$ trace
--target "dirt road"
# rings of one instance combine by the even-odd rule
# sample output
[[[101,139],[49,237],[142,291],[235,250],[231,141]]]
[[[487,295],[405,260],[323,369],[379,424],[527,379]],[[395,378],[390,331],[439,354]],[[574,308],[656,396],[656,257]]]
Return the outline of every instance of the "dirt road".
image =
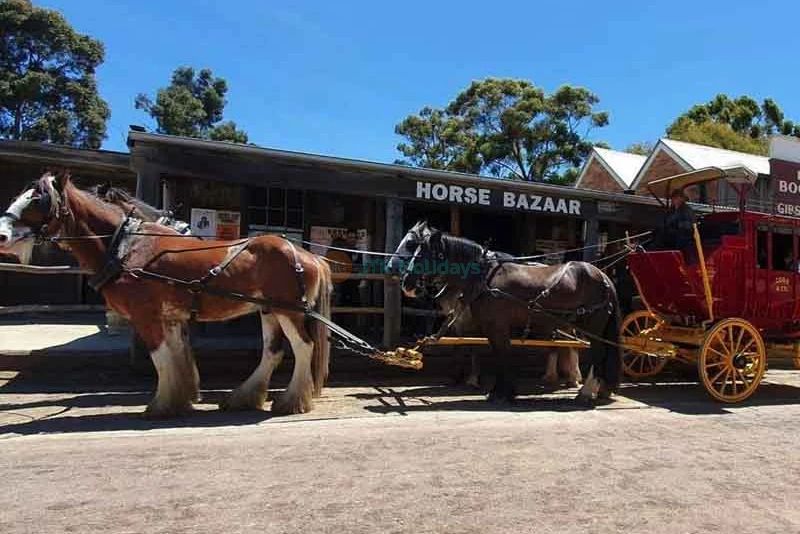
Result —
[[[332,387],[310,415],[272,419],[266,414],[221,414],[205,403],[195,415],[172,423],[149,423],[136,416],[149,395],[138,391],[57,393],[0,389],[0,530],[3,534],[73,532],[157,533],[284,532],[344,533],[553,533],[800,532],[800,393],[793,373],[775,371],[753,401],[739,408],[710,403],[696,385],[629,386],[617,403],[594,411],[577,410],[566,394],[525,398],[511,411],[493,411],[470,391],[432,386]],[[218,392],[206,392],[208,403],[218,400]]]

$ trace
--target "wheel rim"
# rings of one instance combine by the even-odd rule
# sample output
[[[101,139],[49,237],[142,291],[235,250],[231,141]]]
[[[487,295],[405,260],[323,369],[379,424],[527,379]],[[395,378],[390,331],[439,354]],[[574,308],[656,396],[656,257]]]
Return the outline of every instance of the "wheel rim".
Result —
[[[633,379],[639,379],[652,377],[656,375],[663,369],[666,364],[666,358],[651,355],[629,350],[623,350],[623,369],[626,375]],[[631,314],[624,320],[621,329],[621,335],[624,337],[638,337],[646,330],[654,327],[660,322],[656,316],[645,311],[639,311]]]
[[[715,326],[706,336],[698,362],[700,376],[707,391],[716,399],[725,402],[739,402],[749,397],[757,388],[763,376],[766,362],[766,350],[761,335],[750,323],[741,319],[727,319]]]

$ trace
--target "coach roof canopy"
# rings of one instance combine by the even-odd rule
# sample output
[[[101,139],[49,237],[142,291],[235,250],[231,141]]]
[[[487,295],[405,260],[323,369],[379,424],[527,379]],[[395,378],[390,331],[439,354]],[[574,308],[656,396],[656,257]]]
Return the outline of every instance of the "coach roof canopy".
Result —
[[[737,190],[754,186],[758,174],[745,166],[734,166],[732,167],[709,167],[652,181],[647,186],[652,195],[659,199],[668,198],[673,191],[683,189],[691,186],[724,180],[735,186]]]

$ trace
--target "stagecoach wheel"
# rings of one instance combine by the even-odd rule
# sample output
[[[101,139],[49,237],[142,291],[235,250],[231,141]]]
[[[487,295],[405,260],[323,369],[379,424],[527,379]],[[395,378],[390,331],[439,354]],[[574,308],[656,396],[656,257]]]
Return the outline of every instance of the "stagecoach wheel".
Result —
[[[698,358],[698,371],[704,386],[711,396],[722,402],[733,403],[745,400],[756,390],[763,376],[766,366],[766,351],[764,342],[758,330],[746,320],[738,318],[728,318],[719,322],[707,333]]]
[[[641,353],[637,351],[623,350],[623,370],[628,377],[635,380],[653,377],[662,371],[667,362],[667,358]],[[659,325],[660,319],[646,310],[640,310],[627,315],[622,323],[620,331],[622,337],[637,337],[647,330]]]

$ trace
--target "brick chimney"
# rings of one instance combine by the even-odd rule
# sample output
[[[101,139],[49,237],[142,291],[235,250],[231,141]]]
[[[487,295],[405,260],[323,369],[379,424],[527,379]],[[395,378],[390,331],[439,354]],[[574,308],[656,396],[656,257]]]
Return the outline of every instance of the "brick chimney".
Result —
[[[800,217],[800,139],[788,136],[774,136],[770,139],[769,156],[772,193],[776,214]]]

